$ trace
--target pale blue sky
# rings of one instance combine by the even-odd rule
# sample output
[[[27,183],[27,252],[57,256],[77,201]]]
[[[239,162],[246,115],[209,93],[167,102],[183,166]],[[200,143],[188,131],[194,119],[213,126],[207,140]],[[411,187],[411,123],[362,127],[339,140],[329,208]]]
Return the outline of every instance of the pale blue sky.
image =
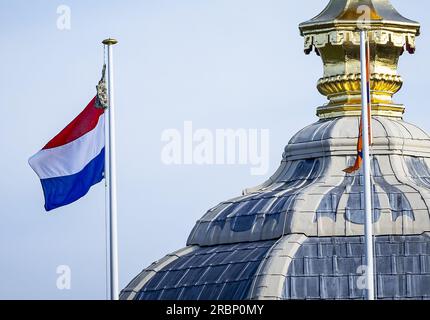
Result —
[[[115,48],[117,124],[120,282],[122,288],[139,272],[150,263],[183,246],[196,220],[217,203],[240,194],[242,189],[259,184],[277,169],[284,147],[295,132],[316,120],[314,108],[326,102],[314,87],[322,72],[322,64],[316,55],[305,56],[297,25],[319,13],[328,1],[246,0],[48,1],[0,0],[0,141],[2,178],[0,184],[0,298],[43,299],[105,299],[105,233],[103,184],[96,185],[86,197],[71,205],[46,214],[43,208],[43,194],[38,180],[26,161],[82,110],[94,94],[103,61],[103,49],[99,42],[110,35],[121,41]],[[171,128],[181,129],[185,120],[191,120],[196,128],[243,128],[270,129],[270,170],[267,176],[251,176],[249,166],[166,166],[160,161],[162,131]],[[406,120],[430,131],[426,81],[430,67],[427,60],[430,55],[429,4],[421,0],[391,0],[397,9],[407,17],[422,22],[422,35],[417,41],[418,50],[414,56],[404,54],[399,67],[406,84],[395,100],[407,105]],[[69,265],[72,270],[72,288],[68,292],[56,289],[57,265]],[[71,7],[71,31],[61,31],[56,28],[57,8],[61,3]]]

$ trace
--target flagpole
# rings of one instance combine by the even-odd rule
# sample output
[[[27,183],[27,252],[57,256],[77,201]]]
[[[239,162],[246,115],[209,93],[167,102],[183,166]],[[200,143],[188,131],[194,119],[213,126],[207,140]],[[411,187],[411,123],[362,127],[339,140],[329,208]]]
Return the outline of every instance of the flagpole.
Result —
[[[363,158],[364,180],[364,193],[365,225],[365,252],[367,268],[366,275],[366,296],[367,300],[375,300],[374,277],[374,258],[373,235],[372,195],[370,159],[370,141],[369,132],[370,116],[368,106],[369,108],[370,98],[368,84],[369,82],[368,75],[367,42],[367,36],[366,31],[362,30],[360,34],[361,83],[362,107],[362,127],[363,132],[362,136],[363,142]]]
[[[119,300],[118,271],[118,256],[117,233],[117,206],[116,183],[116,154],[115,131],[115,118],[114,95],[114,80],[113,53],[112,46],[116,44],[117,40],[108,38],[102,42],[107,48],[107,80],[108,106],[106,114],[107,116],[105,127],[106,131],[105,137],[106,141],[105,171],[106,187],[106,200],[107,204],[106,208],[109,225],[108,229],[109,247],[109,278],[110,300]]]

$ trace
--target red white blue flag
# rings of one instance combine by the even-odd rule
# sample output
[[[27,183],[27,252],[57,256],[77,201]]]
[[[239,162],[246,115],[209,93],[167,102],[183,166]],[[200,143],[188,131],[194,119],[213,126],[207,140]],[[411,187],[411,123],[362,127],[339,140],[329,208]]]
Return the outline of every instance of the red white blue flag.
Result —
[[[39,177],[41,181],[45,199],[45,209],[48,211],[71,203],[86,195],[90,188],[102,180],[104,176],[105,156],[105,119],[104,108],[101,107],[96,96],[79,115],[57,135],[45,145],[42,149],[29,159],[29,164]]]

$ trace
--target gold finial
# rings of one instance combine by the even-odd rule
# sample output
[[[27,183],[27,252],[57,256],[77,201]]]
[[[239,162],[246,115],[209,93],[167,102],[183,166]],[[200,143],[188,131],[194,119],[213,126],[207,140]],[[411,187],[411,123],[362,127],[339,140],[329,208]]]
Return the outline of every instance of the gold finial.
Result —
[[[101,42],[105,45],[109,45],[108,46],[117,44],[119,42],[115,39],[109,38],[102,41],[104,42]]]
[[[372,111],[374,115],[397,117],[403,117],[404,106],[395,104],[392,99],[393,95],[400,90],[403,82],[397,71],[399,57],[406,51],[413,53],[415,49],[415,40],[420,31],[419,23],[405,18],[397,12],[388,0],[331,0],[324,10],[317,16],[299,26],[302,35],[305,39],[305,53],[309,54],[313,49],[320,56],[324,65],[324,75],[318,82],[317,87],[320,93],[327,97],[329,102],[325,105],[318,108],[317,115],[321,118],[330,118],[342,116],[355,116],[360,115],[361,109],[360,30],[367,30],[370,45],[371,91]]]

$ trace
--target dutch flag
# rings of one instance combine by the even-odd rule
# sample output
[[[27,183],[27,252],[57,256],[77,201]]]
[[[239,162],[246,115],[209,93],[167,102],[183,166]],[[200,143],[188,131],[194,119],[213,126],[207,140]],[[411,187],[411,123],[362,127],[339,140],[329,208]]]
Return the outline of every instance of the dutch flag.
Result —
[[[29,164],[39,177],[41,181],[45,199],[45,209],[48,211],[71,203],[86,195],[90,188],[102,180],[104,176],[105,156],[105,118],[104,109],[97,104],[97,97],[95,97],[82,112],[41,150],[29,159]]]

